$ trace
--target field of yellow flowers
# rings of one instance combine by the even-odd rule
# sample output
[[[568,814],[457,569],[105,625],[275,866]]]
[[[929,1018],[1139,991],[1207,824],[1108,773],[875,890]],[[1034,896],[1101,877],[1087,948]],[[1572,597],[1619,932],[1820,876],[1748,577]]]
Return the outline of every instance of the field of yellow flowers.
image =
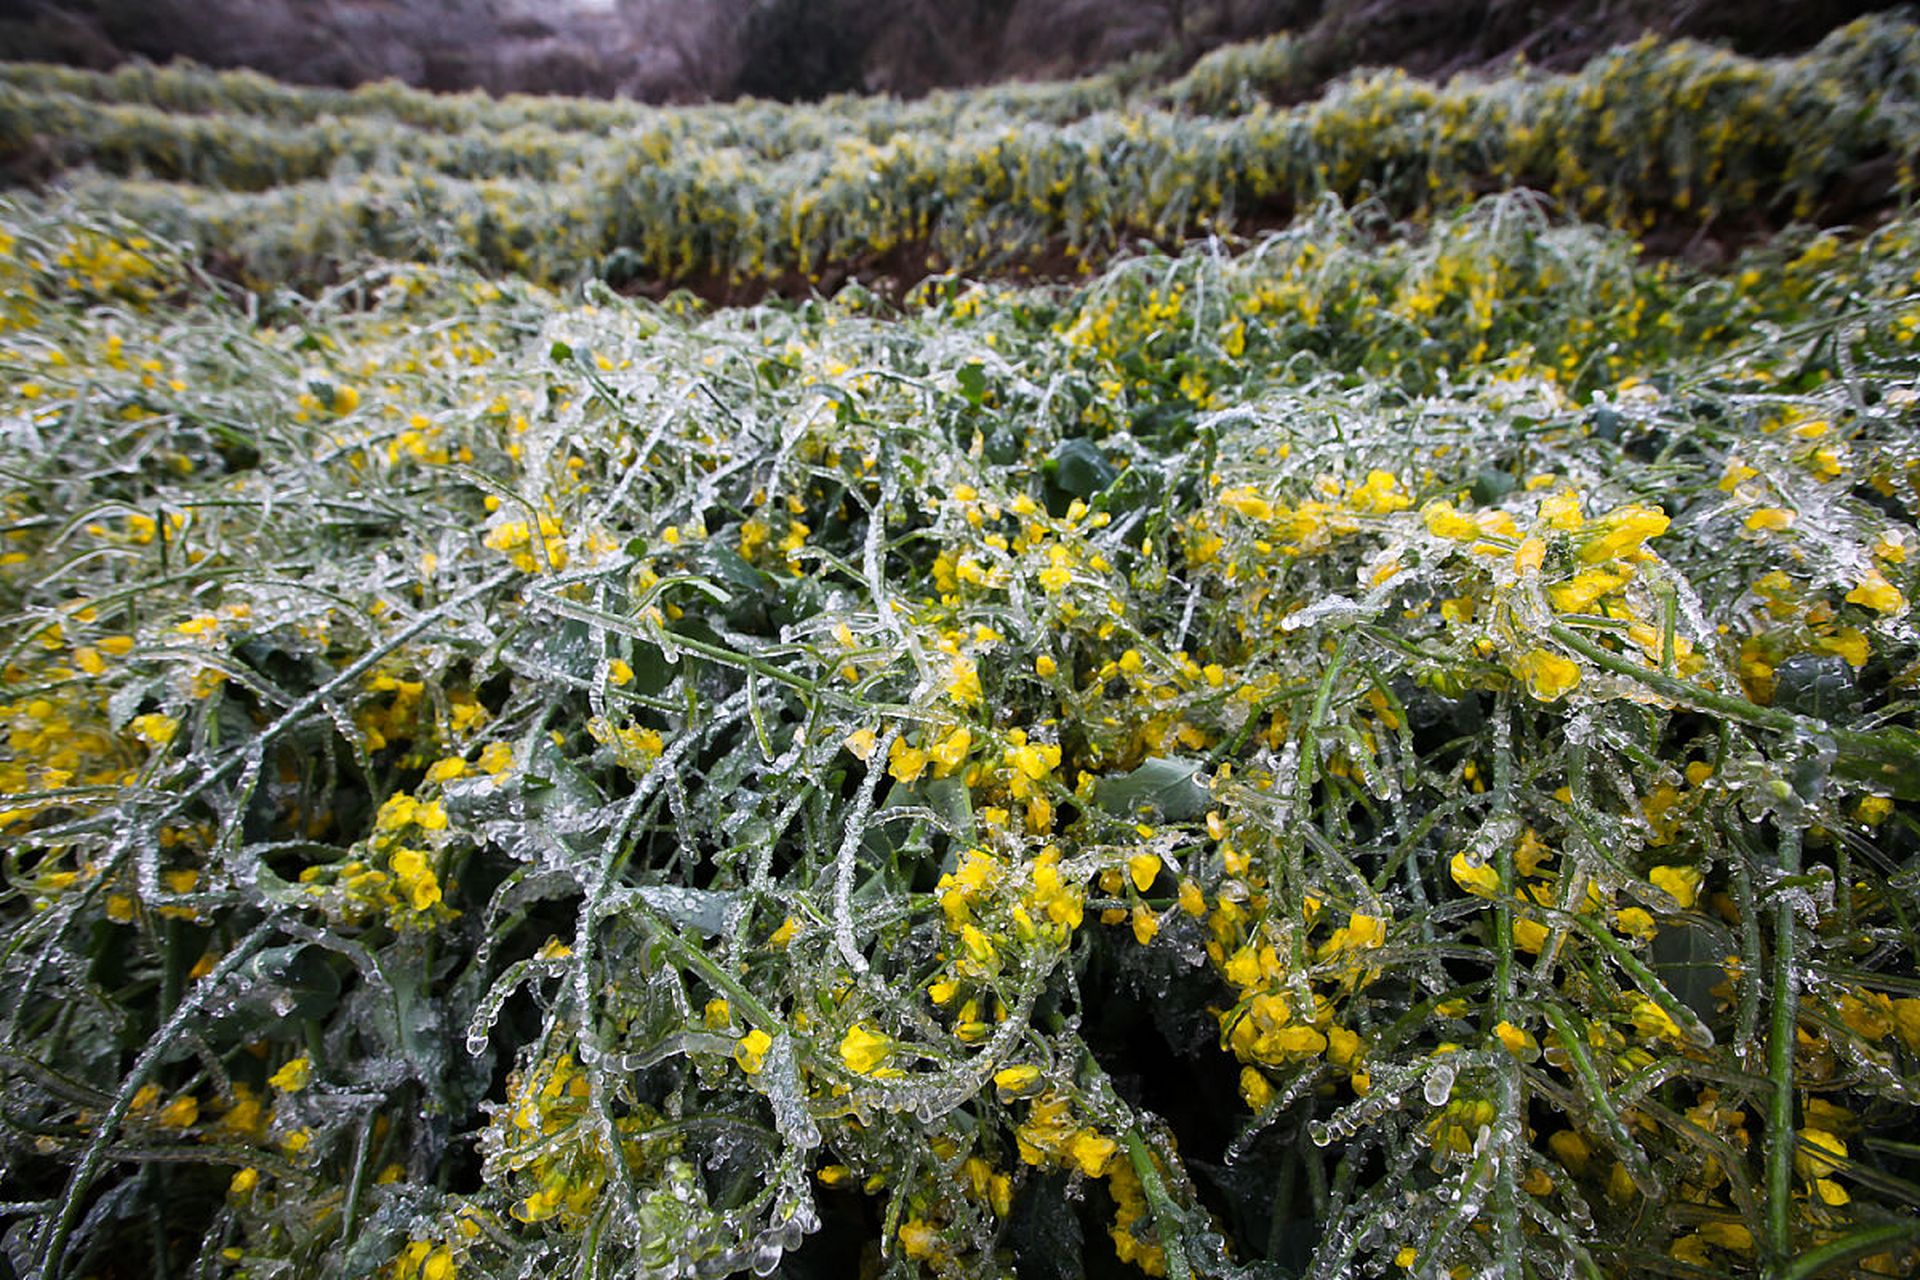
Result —
[[[436,96],[387,84],[349,92],[285,87],[250,74],[136,66],[112,73],[0,64],[0,165],[18,175],[70,174],[67,188],[87,209],[118,212],[221,261],[249,285],[336,283],[341,262],[367,253],[566,284],[585,268],[614,281],[787,284],[790,293],[857,267],[1001,272],[1061,260],[1089,271],[1116,248],[1285,223],[1326,195],[1380,201],[1396,215],[1450,209],[1479,194],[1520,185],[1555,194],[1570,210],[1623,226],[1678,217],[1716,225],[1815,217],[1844,220],[1912,185],[1911,163],[1920,138],[1920,27],[1905,17],[1856,22],[1800,57],[1760,62],[1687,42],[1623,46],[1570,75],[1529,72],[1435,86],[1392,71],[1355,75],[1308,104],[1273,107],[1300,58],[1290,37],[1220,50],[1171,83],[1142,87],[1137,66],[1066,83],[941,93],[918,103],[852,98],[796,107],[749,103],[666,110],[627,103]]]
[[[293,89],[245,75],[0,66],[0,151],[65,175],[0,206],[0,1264],[19,1277],[805,1277],[1900,1276],[1920,1267],[1920,219],[1907,200],[1920,114],[1920,29],[1879,18],[1777,63],[1645,43],[1575,73],[1429,85],[1383,73],[1282,110],[1288,42],[1224,50],[1170,84],[1111,77],[898,102],[684,108]],[[615,287],[851,276],[833,293],[731,308]],[[1640,251],[1648,220],[1747,238],[1712,271]],[[863,272],[906,247],[938,270],[883,286]],[[1048,255],[1077,263],[1071,285],[1016,274]]]

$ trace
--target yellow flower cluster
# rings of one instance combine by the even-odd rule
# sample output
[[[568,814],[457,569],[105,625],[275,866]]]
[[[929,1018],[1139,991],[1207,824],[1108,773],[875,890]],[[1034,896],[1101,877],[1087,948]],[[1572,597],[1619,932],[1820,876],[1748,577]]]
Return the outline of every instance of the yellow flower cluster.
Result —
[[[608,104],[445,103],[400,89],[383,98],[235,84],[210,73],[169,81],[25,68],[8,70],[22,133],[56,141],[60,154],[129,176],[92,179],[93,198],[132,213],[164,210],[203,242],[224,244],[258,274],[312,272],[315,256],[423,254],[412,220],[441,226],[470,259],[552,281],[617,252],[652,280],[820,278],[834,264],[905,252],[917,261],[968,268],[1061,245],[1079,264],[1131,237],[1230,231],[1238,210],[1310,206],[1322,193],[1372,197],[1409,212],[1454,204],[1490,187],[1547,189],[1571,207],[1633,225],[1653,214],[1712,220],[1776,192],[1806,218],[1852,157],[1898,146],[1902,121],[1868,86],[1920,60],[1911,24],[1885,16],[1846,28],[1806,58],[1756,62],[1692,45],[1645,42],[1601,56],[1574,74],[1434,85],[1391,70],[1338,83],[1317,100],[1288,108],[1238,102],[1251,84],[1288,85],[1301,69],[1298,48],[1284,41],[1233,51],[1150,94],[1134,93],[1120,75],[1049,88],[968,90],[922,104],[856,99],[770,112],[756,105],[667,114]],[[1454,262],[1440,251],[1433,268],[1383,293],[1380,315],[1406,327],[1457,316],[1473,343],[1495,342],[1505,323],[1495,298],[1516,283]],[[152,289],[137,241],[93,234],[67,248],[62,276],[93,292]],[[1186,403],[1208,406],[1221,394],[1202,370],[1169,373]],[[1089,343],[1126,343],[1127,327],[1087,331]],[[1259,69],[1222,92],[1225,65]],[[1072,127],[1028,128],[1036,108]],[[241,111],[206,116],[207,105],[230,99]],[[271,123],[242,114],[273,101]],[[166,185],[133,177],[137,170],[169,175]]]

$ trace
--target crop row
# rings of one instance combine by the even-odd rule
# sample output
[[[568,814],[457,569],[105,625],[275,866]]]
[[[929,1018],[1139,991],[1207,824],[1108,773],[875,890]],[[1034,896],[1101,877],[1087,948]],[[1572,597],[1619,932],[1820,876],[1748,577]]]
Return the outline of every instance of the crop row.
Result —
[[[1839,1256],[1892,1276],[1920,1258],[1920,1160],[1907,1140],[1920,1092],[1914,599],[1920,595],[1920,224],[1905,217],[1863,237],[1793,232],[1714,277],[1640,260],[1623,234],[1551,222],[1531,199],[1503,196],[1406,240],[1331,204],[1247,253],[1133,257],[1074,290],[931,280],[901,309],[851,286],[829,301],[704,312],[440,269],[388,266],[314,299],[217,287],[185,248],[96,215],[0,212],[0,427],[16,447],[0,492],[0,978],[9,1250],[49,1280],[94,1272],[121,1251],[261,1275],[724,1274],[986,1276],[1113,1259],[1155,1276],[1297,1273],[1809,1274]]]
[[[1920,122],[1920,34],[1910,22],[1882,18],[1856,22],[1801,58],[1757,62],[1697,45],[1646,42],[1612,51],[1573,75],[1528,74],[1434,85],[1390,71],[1347,80],[1310,105],[1196,117],[1142,103],[1057,123],[995,105],[940,115],[936,105],[871,102],[782,110],[750,105],[649,113],[650,124],[597,137],[529,123],[506,133],[387,131],[369,117],[291,126],[96,103],[15,83],[1,128],[16,153],[33,144],[69,163],[86,161],[130,176],[77,173],[69,180],[82,197],[224,255],[258,280],[315,281],[357,255],[456,260],[554,282],[590,272],[655,280],[774,281],[878,265],[916,279],[930,266],[973,269],[1095,257],[1140,237],[1162,240],[1283,220],[1329,192],[1349,202],[1373,196],[1400,213],[1448,207],[1485,190],[1532,186],[1584,214],[1629,224],[1676,217],[1701,224],[1859,212],[1903,191]]]

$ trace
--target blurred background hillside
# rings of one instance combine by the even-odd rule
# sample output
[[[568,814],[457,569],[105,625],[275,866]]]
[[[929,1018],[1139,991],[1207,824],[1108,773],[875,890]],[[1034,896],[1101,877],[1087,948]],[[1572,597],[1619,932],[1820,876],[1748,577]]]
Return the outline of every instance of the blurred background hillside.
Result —
[[[657,102],[687,102],[743,96],[801,101],[839,92],[887,92],[910,97],[941,87],[1071,75],[1137,57],[1143,75],[1172,72],[1216,45],[1289,28],[1304,33],[1310,53],[1300,93],[1353,66],[1396,64],[1437,76],[1521,56],[1546,67],[1574,66],[1599,49],[1647,31],[1715,40],[1750,54],[1782,53],[1809,45],[1834,26],[1871,10],[1900,7],[1866,0],[1234,0],[0,0],[0,59],[46,61],[103,69],[137,57],[157,62],[184,57],[218,68],[248,67],[288,81],[345,87],[390,77],[421,88],[617,96]]]

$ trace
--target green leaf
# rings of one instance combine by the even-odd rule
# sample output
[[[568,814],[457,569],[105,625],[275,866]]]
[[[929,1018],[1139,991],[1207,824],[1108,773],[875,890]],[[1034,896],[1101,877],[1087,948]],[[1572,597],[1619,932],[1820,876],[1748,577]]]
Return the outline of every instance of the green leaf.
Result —
[[[339,977],[321,949],[302,944],[263,949],[248,962],[243,972],[249,980],[239,1003],[257,1011],[270,1011],[275,1018],[320,1018],[333,1010],[342,988]]]
[[[1105,457],[1094,443],[1083,437],[1062,442],[1043,463],[1043,472],[1052,486],[1070,496],[1087,499],[1108,487],[1120,473]]]
[[[971,404],[978,406],[983,403],[987,384],[983,366],[976,361],[962,366],[956,371],[955,378],[962,394]]]
[[[1102,809],[1117,816],[1132,819],[1148,818],[1174,822],[1192,821],[1202,815],[1210,802],[1210,793],[1202,780],[1203,762],[1191,759],[1155,758],[1147,761],[1126,775],[1102,779],[1096,786],[1096,800]]]

